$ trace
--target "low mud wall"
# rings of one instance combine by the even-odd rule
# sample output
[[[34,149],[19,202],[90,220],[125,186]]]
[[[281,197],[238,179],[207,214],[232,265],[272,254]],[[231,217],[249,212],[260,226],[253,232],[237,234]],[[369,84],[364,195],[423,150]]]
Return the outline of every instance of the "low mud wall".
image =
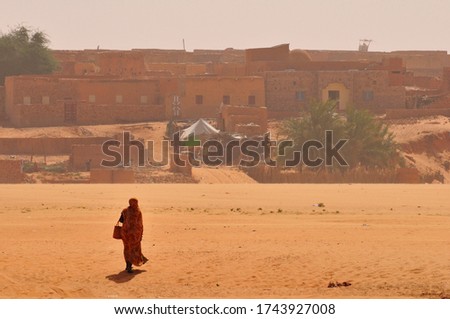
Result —
[[[47,137],[37,138],[4,138],[0,138],[0,154],[5,155],[43,155],[47,156],[52,155],[67,155],[71,154],[73,145],[101,144],[105,141],[112,138],[106,137],[80,137],[58,138]]]

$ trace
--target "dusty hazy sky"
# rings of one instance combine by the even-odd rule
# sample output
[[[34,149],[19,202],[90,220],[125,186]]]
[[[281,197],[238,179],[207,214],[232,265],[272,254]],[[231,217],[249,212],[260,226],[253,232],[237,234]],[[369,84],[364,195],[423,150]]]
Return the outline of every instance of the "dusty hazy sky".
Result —
[[[153,48],[170,49],[182,49],[182,39],[186,39],[186,50],[201,49],[212,49],[265,47],[289,42],[292,49],[331,49],[356,50],[360,38],[374,39],[370,51],[417,50],[450,50],[450,0],[275,0],[84,0],[27,0],[0,0],[0,31],[4,33],[19,23],[46,32],[51,41],[50,47],[54,49],[92,49],[98,46],[105,49]]]

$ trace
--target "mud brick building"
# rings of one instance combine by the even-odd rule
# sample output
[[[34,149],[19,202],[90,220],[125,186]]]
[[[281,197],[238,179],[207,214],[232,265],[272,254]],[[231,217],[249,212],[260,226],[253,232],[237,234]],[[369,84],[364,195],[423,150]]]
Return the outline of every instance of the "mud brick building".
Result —
[[[45,126],[99,124],[160,120],[164,119],[164,108],[162,96],[167,84],[170,88],[170,80],[144,79],[87,78],[72,78],[52,76],[15,76],[6,78],[6,112],[11,124],[18,127],[31,126]]]
[[[438,103],[442,109],[448,107],[449,76],[450,58],[446,51],[413,51],[379,52],[291,50],[288,43],[268,48],[211,50],[195,50],[191,52],[180,50],[135,49],[128,51],[100,50],[66,51],[53,51],[61,67],[53,75],[37,76],[32,75],[7,77],[4,88],[0,88],[0,117],[17,127],[39,126],[105,124],[165,120],[174,118],[196,119],[200,117],[216,118],[221,105],[256,107],[267,107],[268,118],[283,118],[297,114],[314,101],[336,100],[339,110],[343,111],[350,106],[381,112],[391,109],[421,108],[432,103]]]
[[[262,77],[250,76],[241,77],[207,76],[197,76],[195,77],[187,77],[180,80],[182,88],[180,91],[181,95],[181,116],[189,118],[197,118],[201,117],[214,118],[219,114],[221,105],[234,105],[251,106],[256,107],[265,105],[265,99],[264,80]]]
[[[5,110],[11,124],[17,127],[104,124],[150,121],[169,119],[173,113],[173,99],[176,95],[181,102],[182,113],[183,118],[216,117],[219,108],[222,103],[233,103],[237,105],[250,105],[261,106],[265,105],[264,80],[259,77],[245,77],[203,76],[122,78],[100,77],[61,77],[53,76],[15,76],[6,78],[6,105]]]

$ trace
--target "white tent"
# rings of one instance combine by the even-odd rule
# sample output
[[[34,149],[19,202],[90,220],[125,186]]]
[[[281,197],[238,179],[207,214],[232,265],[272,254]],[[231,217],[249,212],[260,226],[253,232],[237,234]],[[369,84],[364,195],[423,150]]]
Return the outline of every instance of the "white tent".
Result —
[[[216,129],[204,120],[203,119],[199,119],[199,120],[189,127],[183,130],[181,136],[180,135],[180,140],[186,140],[190,137],[188,136],[194,135],[197,137],[203,135],[214,135],[219,133],[219,130]]]

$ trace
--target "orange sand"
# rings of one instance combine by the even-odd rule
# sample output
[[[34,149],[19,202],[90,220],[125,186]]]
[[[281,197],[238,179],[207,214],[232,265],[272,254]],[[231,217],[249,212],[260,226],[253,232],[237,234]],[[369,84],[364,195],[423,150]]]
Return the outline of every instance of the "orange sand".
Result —
[[[169,185],[0,185],[0,298],[285,298],[437,298],[450,296],[450,185],[262,185],[258,184],[236,185]],[[125,273],[121,241],[112,239],[112,230],[121,210],[132,195],[138,197],[144,216],[144,229],[143,251],[151,261],[133,275]],[[329,281],[352,282],[350,287],[327,288]],[[317,203],[325,203],[325,208],[317,207]]]

